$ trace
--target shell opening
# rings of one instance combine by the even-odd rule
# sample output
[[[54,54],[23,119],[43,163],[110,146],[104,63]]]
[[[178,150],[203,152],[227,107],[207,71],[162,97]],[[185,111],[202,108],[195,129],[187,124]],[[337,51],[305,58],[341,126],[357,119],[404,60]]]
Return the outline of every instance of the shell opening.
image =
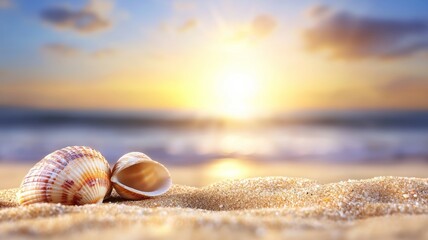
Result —
[[[148,196],[161,194],[167,191],[171,184],[171,180],[168,171],[162,165],[156,164],[152,162],[143,162],[130,166],[124,169],[117,173],[116,177],[118,183],[127,188],[131,188],[146,194]]]

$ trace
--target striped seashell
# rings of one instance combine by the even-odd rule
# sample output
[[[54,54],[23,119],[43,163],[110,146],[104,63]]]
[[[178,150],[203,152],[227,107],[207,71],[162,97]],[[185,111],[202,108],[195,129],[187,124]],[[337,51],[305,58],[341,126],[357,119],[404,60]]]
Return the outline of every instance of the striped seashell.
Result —
[[[97,203],[101,203],[105,197],[109,196],[111,192],[111,184],[110,180],[111,174],[110,168],[108,163],[102,155],[97,151],[88,147],[80,146],[73,146],[58,150],[46,156],[40,161],[28,172],[23,181],[17,195],[18,202],[22,205],[27,205],[35,203],[59,203],[67,205],[79,205]]]
[[[143,199],[149,197],[158,196],[168,191],[172,184],[170,174],[166,167],[158,162],[154,161],[144,154],[139,152],[133,152],[123,155],[113,167],[111,181],[115,189],[120,196],[126,199],[135,200]]]

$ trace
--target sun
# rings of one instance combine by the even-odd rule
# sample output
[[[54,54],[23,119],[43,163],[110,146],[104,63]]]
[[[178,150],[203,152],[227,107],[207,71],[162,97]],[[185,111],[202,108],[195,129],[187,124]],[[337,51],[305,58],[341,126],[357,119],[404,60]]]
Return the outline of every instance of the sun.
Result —
[[[260,108],[264,103],[262,96],[266,87],[267,67],[263,57],[263,52],[252,42],[248,38],[242,37],[237,38],[225,31],[216,38],[217,40],[213,42],[212,49],[214,49],[215,55],[212,67],[207,74],[208,78],[211,82],[209,91],[212,93],[206,96],[208,100],[211,112],[218,116],[230,119],[252,119],[264,108]]]
[[[254,68],[239,66],[229,66],[218,73],[214,81],[215,83],[214,90],[216,94],[216,113],[225,117],[232,118],[247,118],[251,117],[255,114],[256,108],[255,106],[260,85],[260,79]]]

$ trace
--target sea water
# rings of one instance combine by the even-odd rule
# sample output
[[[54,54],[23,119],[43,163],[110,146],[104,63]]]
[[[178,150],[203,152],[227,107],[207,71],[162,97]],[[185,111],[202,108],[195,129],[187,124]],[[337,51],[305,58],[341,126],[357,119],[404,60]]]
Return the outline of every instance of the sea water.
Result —
[[[221,158],[238,158],[262,162],[294,161],[299,162],[375,163],[387,163],[407,161],[428,161],[428,114],[424,112],[312,112],[276,115],[267,119],[250,121],[242,120],[229,121],[209,118],[200,118],[187,114],[180,114],[165,111],[161,114],[146,112],[140,114],[121,112],[99,112],[93,113],[74,111],[44,111],[8,108],[0,110],[0,162],[36,162],[52,151],[71,145],[87,145],[101,151],[108,161],[113,163],[123,154],[132,151],[140,151],[146,153],[154,159],[170,164],[184,165],[202,163]]]

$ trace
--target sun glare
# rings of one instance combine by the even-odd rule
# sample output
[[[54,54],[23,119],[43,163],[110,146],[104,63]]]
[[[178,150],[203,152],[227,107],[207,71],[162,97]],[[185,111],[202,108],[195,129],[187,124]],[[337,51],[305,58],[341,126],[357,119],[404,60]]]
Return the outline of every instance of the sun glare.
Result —
[[[236,159],[230,158],[226,158],[224,159],[220,159],[216,161],[208,166],[208,171],[206,175],[210,178],[211,182],[213,182],[225,179],[236,179],[248,177],[251,172],[252,168],[251,164],[243,160]]]
[[[236,67],[226,69],[218,74],[217,78],[215,80],[215,89],[217,97],[216,110],[217,113],[226,117],[235,118],[247,118],[252,116],[255,112],[255,102],[258,92],[260,82],[256,71],[252,69],[234,66]]]

